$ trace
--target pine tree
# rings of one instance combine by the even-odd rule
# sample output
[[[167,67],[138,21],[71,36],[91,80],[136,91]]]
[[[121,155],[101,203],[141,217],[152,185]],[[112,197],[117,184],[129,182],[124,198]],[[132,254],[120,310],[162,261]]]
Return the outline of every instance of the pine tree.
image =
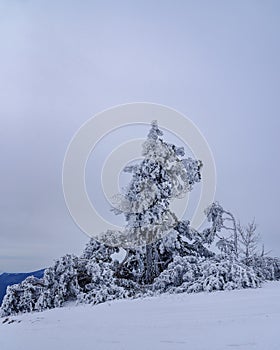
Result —
[[[132,173],[132,179],[124,194],[115,197],[115,208],[112,210],[117,214],[121,213],[125,215],[126,223],[125,231],[122,237],[122,242],[125,247],[134,247],[130,252],[144,258],[144,268],[141,275],[143,283],[151,283],[154,279],[163,269],[170,258],[169,254],[164,255],[159,252],[159,245],[162,252],[170,250],[166,245],[166,249],[163,249],[164,242],[167,244],[171,239],[164,238],[170,234],[174,236],[174,229],[177,242],[173,244],[179,250],[183,248],[178,239],[178,233],[183,224],[179,222],[178,218],[170,209],[170,205],[171,201],[177,198],[182,198],[201,179],[200,170],[202,165],[201,161],[188,158],[183,158],[185,149],[166,142],[162,139],[163,133],[158,127],[157,123],[155,120],[152,125],[146,141],[144,142],[142,154],[144,158],[139,165],[125,167],[124,171]],[[127,254],[127,262],[131,256]],[[189,232],[185,223],[186,229],[186,234]],[[136,245],[141,248],[135,248]]]

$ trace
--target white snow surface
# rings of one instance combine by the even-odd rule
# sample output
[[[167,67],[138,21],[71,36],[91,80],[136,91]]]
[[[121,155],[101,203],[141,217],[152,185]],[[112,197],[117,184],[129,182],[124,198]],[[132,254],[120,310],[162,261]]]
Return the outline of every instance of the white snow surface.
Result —
[[[92,306],[87,305],[71,306],[41,312],[9,317],[9,321],[14,320],[13,324],[2,323],[6,318],[0,319],[0,350],[54,350],[58,349],[109,350],[113,349],[146,350],[154,349],[167,350],[181,349],[198,350],[252,349],[269,350],[280,350],[280,282],[271,282],[265,284],[262,288],[208,293],[167,295],[133,300],[120,300]]]

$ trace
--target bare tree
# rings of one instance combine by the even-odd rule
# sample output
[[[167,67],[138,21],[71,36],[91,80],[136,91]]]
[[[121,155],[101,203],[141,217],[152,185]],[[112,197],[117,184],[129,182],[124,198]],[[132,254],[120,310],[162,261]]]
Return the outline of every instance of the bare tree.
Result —
[[[245,227],[238,223],[237,228],[237,229],[239,236],[239,248],[241,252],[245,259],[245,264],[248,265],[250,260],[253,256],[257,254],[258,245],[260,240],[260,235],[256,232],[257,226],[254,219],[253,221],[246,226]]]

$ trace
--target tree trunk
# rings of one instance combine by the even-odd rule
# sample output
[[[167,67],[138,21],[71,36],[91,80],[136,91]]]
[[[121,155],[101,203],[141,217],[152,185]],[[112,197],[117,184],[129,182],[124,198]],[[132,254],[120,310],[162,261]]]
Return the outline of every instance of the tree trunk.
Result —
[[[155,278],[159,275],[158,259],[158,255],[157,252],[153,243],[146,245],[146,272],[145,281],[147,284],[151,284]]]

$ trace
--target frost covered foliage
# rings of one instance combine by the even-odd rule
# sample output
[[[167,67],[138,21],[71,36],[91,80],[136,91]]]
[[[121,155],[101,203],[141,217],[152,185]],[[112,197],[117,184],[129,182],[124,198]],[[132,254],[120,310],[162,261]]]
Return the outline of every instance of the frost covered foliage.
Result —
[[[136,282],[141,285],[151,284],[158,275],[167,268],[168,264],[177,256],[186,256],[209,257],[214,256],[214,253],[204,247],[200,240],[201,239],[197,232],[193,230],[189,227],[189,222],[186,221],[181,223],[161,239],[149,245],[143,247],[139,247],[135,249],[130,249],[126,251],[126,256],[124,260],[117,269],[118,276]]]
[[[103,262],[112,262],[112,254],[119,252],[119,248],[117,247],[113,247],[99,242],[92,238],[91,238],[87,244],[80,258],[83,259],[88,260],[92,260],[98,263],[102,261]]]
[[[63,306],[66,302],[73,301],[83,302],[95,304],[109,300],[133,296],[134,293],[137,289],[133,282],[129,283],[115,277],[115,270],[118,263],[113,261],[111,256],[117,248],[107,247],[91,238],[81,257],[70,255],[66,255],[55,261],[54,265],[45,270],[43,278],[39,279],[33,277],[29,277],[21,283],[9,287],[1,308],[1,315],[5,316],[24,312],[37,311]]]
[[[181,257],[177,256],[174,260],[160,276],[156,278],[153,287],[153,291],[164,292],[169,292],[173,293],[188,292],[188,293],[205,291],[209,292],[219,290],[228,290],[244,288],[255,288],[260,286],[261,280],[256,274],[253,269],[242,264],[237,261],[231,261],[222,257],[215,257],[210,259],[194,257]]]
[[[8,288],[7,292],[2,304],[1,311],[2,315],[9,315],[23,312],[38,311],[49,308],[52,308],[62,306],[65,301],[75,300],[80,292],[80,287],[78,281],[78,272],[79,258],[72,255],[67,255],[56,260],[53,266],[45,270],[43,278],[39,279],[33,277],[29,277],[19,284],[14,285]]]
[[[86,273],[89,278],[88,283],[84,287],[84,291],[78,295],[78,301],[81,303],[85,302],[86,303],[96,304],[110,300],[123,298],[127,297],[132,296],[131,291],[127,290],[119,284],[117,284],[117,280],[114,276],[114,271],[113,271],[110,263],[102,262],[98,263],[98,264],[94,261],[89,261],[86,266]]]
[[[80,287],[78,281],[78,276],[79,260],[77,256],[71,255],[66,255],[61,258],[56,260],[53,266],[45,270],[43,279],[44,285],[44,289],[40,295],[37,302],[35,306],[37,310],[42,310],[48,308],[58,307],[62,306],[65,301],[70,301],[76,299],[80,291]]]
[[[2,303],[0,315],[3,316],[10,315],[14,315],[20,313],[24,313],[32,311],[36,309],[36,303],[39,297],[43,290],[44,286],[43,281],[32,276],[25,278],[25,280],[19,284],[12,285],[7,288],[7,292]]]
[[[79,282],[81,289],[77,298],[78,302],[82,302],[95,304],[109,300],[122,298],[132,296],[132,290],[121,285],[121,279],[116,279],[116,270],[118,266],[118,261],[113,261],[112,256],[114,253],[118,252],[119,248],[107,246],[93,239],[91,239],[87,245],[80,259]]]
[[[264,280],[280,280],[280,258],[264,256],[259,256],[255,255],[249,259],[250,260],[246,259],[243,261],[249,266],[254,269],[254,270],[259,277]]]
[[[134,246],[140,246],[144,244],[149,244],[161,238],[177,225],[178,221],[175,215],[169,208],[171,200],[184,197],[186,192],[190,191],[195,183],[200,181],[201,176],[200,171],[202,164],[199,160],[194,160],[190,158],[183,159],[185,149],[166,142],[162,139],[163,132],[158,128],[157,122],[154,120],[146,141],[144,142],[142,154],[144,158],[138,165],[125,167],[124,171],[132,173],[132,178],[126,189],[124,194],[120,194],[115,197],[115,208],[112,210],[117,214],[123,213],[125,216],[126,224],[123,245]]]
[[[217,245],[221,252],[225,256],[234,255],[236,259],[238,256],[238,237],[237,226],[235,218],[231,212],[225,210],[218,202],[214,202],[205,210],[205,214],[208,220],[211,224],[210,228],[203,229],[203,243],[212,244],[217,237],[219,239],[216,245]]]

